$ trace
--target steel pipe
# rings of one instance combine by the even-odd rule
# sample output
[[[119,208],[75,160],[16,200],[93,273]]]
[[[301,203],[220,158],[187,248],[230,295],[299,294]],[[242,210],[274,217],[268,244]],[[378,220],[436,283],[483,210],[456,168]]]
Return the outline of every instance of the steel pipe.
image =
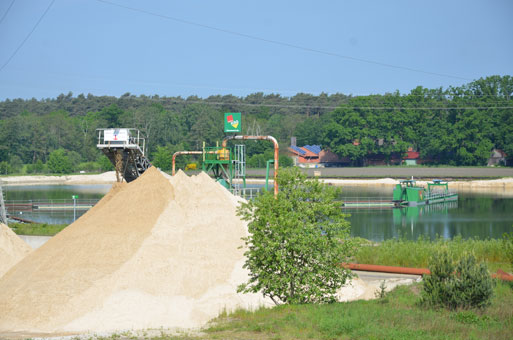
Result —
[[[366,264],[343,263],[342,266],[349,269],[354,270],[369,271],[374,272],[395,273],[400,274],[423,275],[429,275],[430,273],[429,269],[423,268],[415,268],[405,267],[389,266]]]
[[[178,155],[195,154],[203,154],[203,151],[178,151],[173,154],[172,161],[172,176],[176,175],[175,174],[175,160]]]
[[[425,268],[400,267],[394,266],[375,265],[367,264],[343,263],[341,266],[348,269],[355,270],[374,272],[393,273],[399,274],[422,275],[430,275],[431,273],[429,269]],[[505,272],[499,269],[496,273],[492,273],[490,277],[500,279],[504,281],[513,281],[513,275]]]
[[[268,140],[273,142],[274,146],[274,196],[277,197],[278,191],[278,184],[277,179],[279,163],[279,145],[277,140],[272,136],[260,136],[238,135],[234,135],[232,136],[228,136],[224,138],[222,143],[222,147],[225,148],[228,140]]]

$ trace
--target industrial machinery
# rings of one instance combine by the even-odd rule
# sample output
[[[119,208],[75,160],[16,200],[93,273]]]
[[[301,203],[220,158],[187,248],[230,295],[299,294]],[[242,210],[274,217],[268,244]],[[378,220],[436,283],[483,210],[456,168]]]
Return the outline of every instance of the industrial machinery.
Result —
[[[140,176],[147,169],[152,165],[145,155],[145,139],[141,137],[140,131],[132,128],[109,128],[107,129],[97,129],[98,133],[98,142],[97,146],[109,159],[115,168],[116,172],[117,181],[120,182],[122,177],[127,182],[131,182]]]
[[[279,148],[277,140],[271,136],[258,136],[232,135],[224,138],[221,146],[206,147],[204,143],[202,151],[178,151],[173,155],[172,166],[172,175],[175,175],[175,161],[177,156],[188,154],[202,155],[203,159],[202,170],[211,175],[220,183],[236,195],[242,196],[246,197],[246,172],[245,145],[236,145],[233,149],[227,146],[228,140],[267,140],[273,142],[274,146],[274,160],[267,161],[266,182],[266,191],[268,187],[269,169],[270,164],[274,164],[274,195],[277,196],[278,190],[277,176],[278,170],[278,164]]]
[[[235,145],[234,149],[225,146],[220,148],[219,145],[212,147],[206,147],[204,142],[203,151],[178,151],[173,154],[172,163],[172,175],[175,175],[176,163],[176,157],[180,155],[202,155],[202,171],[211,174],[215,179],[218,182],[237,195],[246,188],[245,181],[245,145]]]

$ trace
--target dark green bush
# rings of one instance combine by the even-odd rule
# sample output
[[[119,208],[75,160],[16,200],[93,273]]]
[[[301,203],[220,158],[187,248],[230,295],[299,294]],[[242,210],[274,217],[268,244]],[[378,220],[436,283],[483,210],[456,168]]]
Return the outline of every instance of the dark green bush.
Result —
[[[430,262],[429,267],[431,275],[425,276],[424,280],[421,303],[427,306],[436,307],[444,307],[452,310],[456,309],[485,308],[490,304],[493,292],[493,282],[485,264],[481,263],[478,264],[474,255],[466,252],[457,262],[453,260],[451,256],[447,250],[442,250],[433,256]]]

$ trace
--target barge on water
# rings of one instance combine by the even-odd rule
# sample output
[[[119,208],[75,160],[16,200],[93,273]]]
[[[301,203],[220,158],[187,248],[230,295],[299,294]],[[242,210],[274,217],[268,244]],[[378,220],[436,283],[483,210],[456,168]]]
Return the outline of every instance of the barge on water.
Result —
[[[449,191],[447,181],[439,180],[434,180],[428,183],[428,187],[427,189],[421,186],[416,185],[416,181],[412,180],[404,180],[397,184],[393,192],[393,202],[395,206],[416,206],[430,204],[449,202],[458,200],[458,194]]]
[[[359,199],[349,198],[343,202],[342,206],[345,208],[374,208],[378,209],[387,208],[391,208],[411,206],[417,206],[455,201],[458,201],[458,194],[449,191],[447,181],[435,179],[427,184],[427,190],[425,187],[417,185],[413,179],[411,180],[403,180],[394,187],[392,200],[367,198]]]

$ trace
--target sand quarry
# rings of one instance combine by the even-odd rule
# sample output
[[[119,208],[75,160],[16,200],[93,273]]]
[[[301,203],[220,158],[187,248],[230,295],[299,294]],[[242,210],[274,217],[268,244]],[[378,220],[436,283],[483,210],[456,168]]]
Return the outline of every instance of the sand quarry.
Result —
[[[236,287],[247,280],[249,274],[242,268],[245,260],[242,237],[247,236],[247,226],[235,214],[240,199],[234,196],[204,173],[190,177],[180,172],[173,178],[152,167],[131,184],[117,183],[103,199],[83,216],[35,251],[31,251],[9,228],[2,226],[0,281],[0,336],[45,336],[154,328],[179,329],[200,328],[223,311],[239,308],[254,309],[264,306],[273,306],[272,302],[258,294],[237,294]],[[373,298],[377,284],[367,285],[357,278],[353,284],[342,289],[338,297],[343,301],[361,298]],[[388,285],[389,290],[397,284],[410,283],[403,280]],[[8,258],[11,264],[4,264],[4,258]]]
[[[0,223],[0,278],[12,267],[16,264],[33,250],[7,226]]]

